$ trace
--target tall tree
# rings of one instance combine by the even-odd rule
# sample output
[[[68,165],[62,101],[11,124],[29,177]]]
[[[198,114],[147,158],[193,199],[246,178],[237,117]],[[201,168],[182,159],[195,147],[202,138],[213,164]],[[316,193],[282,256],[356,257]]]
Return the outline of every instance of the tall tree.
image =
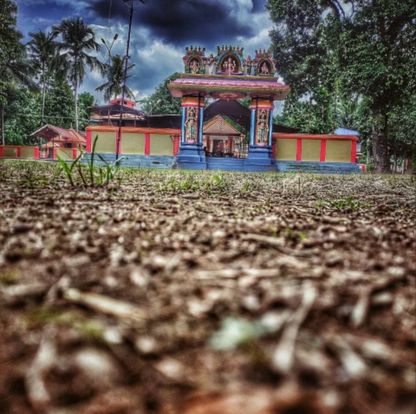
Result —
[[[396,123],[398,119],[395,114],[399,113],[406,114],[410,109],[409,103],[416,92],[416,7],[413,0],[402,0],[398,2],[394,0],[357,0],[355,6],[355,12],[352,18],[344,22],[340,45],[340,57],[345,86],[348,90],[357,91],[368,100],[370,110],[372,133],[372,145],[376,171],[381,172],[386,172],[390,170],[391,156],[396,152],[394,147],[397,143],[400,135],[396,134],[398,130]],[[413,131],[408,130],[408,134],[414,139]]]
[[[96,91],[103,92],[105,101],[109,101],[112,97],[117,98],[117,96],[122,94],[124,75],[124,67],[125,61],[121,55],[110,56],[110,63],[105,65],[105,74],[107,81],[101,85],[96,88]],[[129,89],[126,84],[125,91],[125,98],[134,98],[134,94],[130,88]],[[132,69],[134,65],[130,65],[128,68],[128,72]]]
[[[32,67],[36,74],[38,82],[40,87],[42,99],[41,104],[41,124],[44,124],[45,106],[45,100],[47,89],[52,79],[64,79],[66,75],[66,66],[64,57],[59,54],[56,42],[52,33],[45,33],[40,31],[36,33],[30,33],[31,39],[27,46],[29,57],[31,61]]]
[[[16,29],[16,14],[17,10],[15,2],[10,0],[0,0],[0,96],[0,112],[1,134],[1,142],[5,145],[5,106],[8,102],[8,99],[11,95],[11,89],[15,88],[17,83],[27,85],[32,88],[36,87],[30,76],[30,72],[23,45],[20,42],[22,35]]]
[[[90,54],[92,52],[96,52],[100,49],[100,45],[96,42],[94,30],[85,23],[82,18],[63,20],[59,25],[54,27],[53,33],[61,36],[61,41],[57,44],[69,65],[69,78],[72,83],[74,89],[75,117],[75,129],[79,130],[78,98],[79,88],[85,77],[85,72],[87,67],[93,70],[97,70],[104,71],[104,67],[97,57]]]
[[[340,120],[337,109],[341,101],[356,100],[371,124],[371,142],[377,171],[388,171],[394,142],[392,134],[392,124],[395,118],[389,115],[398,110],[407,111],[406,101],[415,93],[416,65],[416,25],[414,25],[416,9],[412,0],[403,0],[399,2],[392,0],[353,0],[341,2],[334,0],[268,0],[268,8],[275,26],[271,34],[274,54],[278,62],[280,71],[284,78],[292,87],[292,95],[286,108],[286,115],[296,115],[300,109],[311,109],[315,116],[315,122],[324,133],[339,125]]]

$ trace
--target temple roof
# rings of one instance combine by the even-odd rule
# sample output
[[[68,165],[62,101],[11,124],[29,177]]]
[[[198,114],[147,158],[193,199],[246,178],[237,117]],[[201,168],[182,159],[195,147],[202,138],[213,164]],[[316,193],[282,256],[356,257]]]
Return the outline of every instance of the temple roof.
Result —
[[[275,77],[269,77],[229,75],[217,75],[191,74],[187,73],[172,81],[167,85],[173,97],[196,96],[200,95],[223,99],[238,99],[246,97],[258,97],[271,98],[274,100],[283,100],[289,92],[290,88],[277,80]]]
[[[204,122],[206,122],[218,115],[224,115],[231,119],[243,127],[248,131],[250,127],[250,110],[246,107],[237,101],[231,101],[219,100],[214,102],[207,107],[204,112]]]
[[[84,134],[80,132],[75,131],[74,129],[66,129],[62,128],[52,125],[46,124],[31,134],[31,136],[40,138],[44,138],[48,140],[52,140],[52,139],[56,142],[77,143],[82,144],[86,144],[86,139]]]
[[[91,119],[95,120],[106,119],[118,120],[120,115],[122,105],[118,103],[110,103],[109,105],[97,106],[93,107],[92,112]],[[140,110],[127,105],[123,105],[123,120],[145,120],[145,113]]]

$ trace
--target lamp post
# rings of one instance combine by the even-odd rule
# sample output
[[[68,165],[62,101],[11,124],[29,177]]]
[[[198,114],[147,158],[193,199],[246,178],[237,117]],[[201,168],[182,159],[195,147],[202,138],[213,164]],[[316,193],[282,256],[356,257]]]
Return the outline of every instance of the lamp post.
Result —
[[[113,46],[115,42],[118,38],[118,35],[117,32],[114,36],[112,41],[110,45],[107,42],[104,38],[101,38],[101,42],[103,43],[107,50],[108,54],[108,64],[110,64],[111,57],[111,51]]]
[[[117,137],[116,142],[116,160],[118,159],[120,150],[121,131],[122,125],[123,116],[124,108],[124,101],[125,95],[127,74],[128,68],[129,53],[130,45],[131,34],[132,22],[134,11],[134,2],[139,1],[144,4],[144,0],[121,0],[130,7],[129,22],[127,42],[126,48],[126,52],[124,64],[124,71],[123,78],[122,93],[120,111],[119,125]]]

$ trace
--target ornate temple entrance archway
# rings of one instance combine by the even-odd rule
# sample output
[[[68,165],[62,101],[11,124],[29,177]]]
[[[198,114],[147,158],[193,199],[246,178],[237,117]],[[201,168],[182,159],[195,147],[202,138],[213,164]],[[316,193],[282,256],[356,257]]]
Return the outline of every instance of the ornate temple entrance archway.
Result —
[[[205,57],[205,49],[188,47],[184,58],[185,66],[185,73],[181,74],[179,78],[171,82],[168,87],[172,95],[182,99],[182,129],[180,149],[178,157],[178,162],[181,168],[207,169],[207,144],[204,148],[204,111],[207,98],[226,100],[236,100],[244,98],[250,98],[250,124],[247,157],[243,166],[245,170],[260,171],[274,170],[271,151],[272,147],[272,113],[275,100],[283,100],[289,91],[288,86],[278,82],[274,76],[276,72],[274,60],[270,54],[263,50],[257,51],[254,59],[243,57],[243,48],[229,47],[217,48],[217,56]]]

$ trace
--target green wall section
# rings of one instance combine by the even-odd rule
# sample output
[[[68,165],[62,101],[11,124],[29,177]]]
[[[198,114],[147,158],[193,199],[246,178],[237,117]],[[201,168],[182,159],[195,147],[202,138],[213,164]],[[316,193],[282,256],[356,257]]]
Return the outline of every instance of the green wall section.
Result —
[[[153,135],[153,133],[150,137],[150,155],[167,155],[172,156],[173,154],[173,143],[172,139],[170,135]]]
[[[277,139],[276,144],[275,154],[275,158],[278,160],[295,160],[296,158],[296,139]]]
[[[321,140],[311,139],[303,139],[302,142],[302,161],[320,161],[320,154]]]
[[[125,131],[122,135],[121,144],[121,154],[139,154],[143,155],[145,152],[145,134],[133,133],[125,133]]]

